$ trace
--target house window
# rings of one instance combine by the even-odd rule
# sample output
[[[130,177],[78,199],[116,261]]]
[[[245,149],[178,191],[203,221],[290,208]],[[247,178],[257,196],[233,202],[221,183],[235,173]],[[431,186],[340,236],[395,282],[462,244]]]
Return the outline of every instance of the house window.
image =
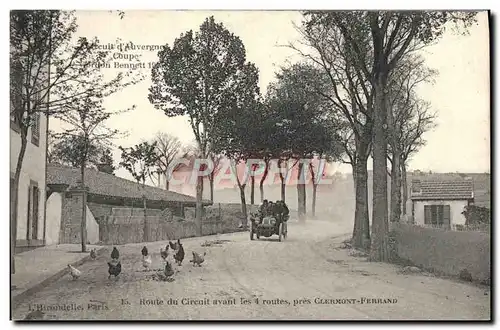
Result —
[[[434,227],[446,228],[450,228],[450,205],[424,205],[424,221],[425,225],[428,225]]]
[[[32,181],[28,190],[28,197],[27,220],[27,226],[26,239],[29,240],[31,239],[36,240],[38,237],[38,231],[39,209],[39,205],[40,191],[36,182]]]

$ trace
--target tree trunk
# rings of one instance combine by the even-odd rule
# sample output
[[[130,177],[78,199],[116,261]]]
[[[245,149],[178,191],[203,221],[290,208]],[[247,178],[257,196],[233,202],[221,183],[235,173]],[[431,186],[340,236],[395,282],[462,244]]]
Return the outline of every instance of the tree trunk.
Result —
[[[202,225],[203,207],[202,203],[203,193],[203,176],[198,176],[196,188],[196,216],[195,214],[196,230],[197,236],[201,236],[202,234]]]
[[[284,201],[285,201],[286,195],[286,185],[285,178],[282,172],[282,168],[281,165],[284,161],[283,160],[279,160],[278,162],[278,166],[280,170],[279,173],[280,178],[281,182],[281,200]],[[285,161],[285,168],[286,170],[288,165],[287,165]]]
[[[213,175],[211,175],[209,176],[210,192],[210,197],[212,204],[214,201],[214,179]]]
[[[281,187],[281,200],[285,201],[286,195],[286,187],[285,180],[284,176],[280,173]]]
[[[240,197],[243,216],[242,223],[243,227],[246,227],[247,225],[247,216],[248,218],[247,211],[245,194],[245,188],[246,184],[241,185],[238,181],[238,184],[240,192]]]
[[[399,222],[401,215],[401,184],[400,161],[400,153],[393,146],[393,153],[391,171],[391,189],[390,194],[391,198],[390,207],[391,210],[390,217],[391,222]]]
[[[312,205],[312,217],[315,217],[316,215],[316,204],[317,188],[316,177],[314,171],[314,169],[312,163],[310,163],[309,166],[310,171],[311,175],[313,188]],[[319,168],[320,167],[318,163],[318,170]],[[319,172],[318,175],[320,175]]]
[[[312,204],[312,216],[315,217],[316,215],[316,205],[317,187],[318,185],[315,183],[313,183],[313,187]]]
[[[298,208],[298,217],[300,222],[305,222],[306,218],[306,202],[305,179],[305,174],[302,173],[304,169],[304,164],[301,162],[299,162],[297,178],[297,186]]]
[[[269,161],[267,160],[265,160],[265,167],[263,175],[261,178],[259,185],[260,191],[260,199],[261,203],[263,202],[264,198],[264,190],[263,186],[264,182],[267,177],[269,170]]]
[[[23,134],[22,127],[21,130],[21,146],[16,165],[15,175],[14,176],[14,182],[10,199],[11,197],[11,235],[10,254],[11,274],[15,274],[15,252],[17,236],[17,229],[18,207],[18,203],[20,176],[25,153],[27,146],[27,134]]]
[[[255,178],[252,174],[251,179],[251,205],[254,205],[255,186]]]
[[[167,191],[169,191],[169,181],[170,181],[167,175],[165,177],[165,183],[166,181],[165,186]]]
[[[144,218],[143,233],[143,240],[144,242],[148,242],[149,240],[149,229],[147,215],[147,202],[145,194],[145,191],[142,197],[143,203],[143,214]],[[145,188],[143,184],[143,189]]]
[[[402,159],[400,164],[401,168],[402,188],[402,212],[405,217],[407,214],[406,204],[408,200],[408,194],[407,177],[406,162]]]
[[[80,169],[82,190],[82,209],[81,230],[81,252],[86,252],[87,233],[86,222],[86,209],[87,205],[86,201],[87,197],[85,185],[85,162],[83,162]]]
[[[367,159],[362,159],[358,158],[354,166],[353,171],[355,179],[354,183],[355,185],[355,206],[354,225],[352,242],[351,243],[354,247],[366,250],[370,249],[370,234],[369,221],[368,198],[368,182]],[[363,155],[364,150],[362,150],[361,155]]]
[[[373,209],[372,232],[372,237],[370,259],[373,261],[385,262],[389,260],[388,238],[388,211],[387,176],[387,111],[385,97],[386,80],[385,75],[381,73],[375,80],[374,91],[375,93],[373,139]]]

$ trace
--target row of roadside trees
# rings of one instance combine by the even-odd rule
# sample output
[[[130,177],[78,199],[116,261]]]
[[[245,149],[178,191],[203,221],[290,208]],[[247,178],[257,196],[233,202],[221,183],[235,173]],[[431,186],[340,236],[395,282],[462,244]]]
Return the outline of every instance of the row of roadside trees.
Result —
[[[302,46],[288,45],[302,55],[302,62],[281,68],[276,81],[268,87],[266,95],[262,97],[258,85],[258,71],[254,64],[247,61],[243,42],[212,17],[208,17],[197,32],[187,31],[157,54],[159,59],[152,71],[152,84],[149,95],[150,102],[168,116],[188,116],[198,147],[199,157],[205,158],[212,152],[224,155],[236,164],[254,158],[266,160],[274,158],[285,164],[285,160],[318,157],[334,159],[344,156],[344,160],[352,165],[356,195],[356,206],[353,235],[354,246],[371,250],[371,259],[384,261],[389,258],[388,241],[388,221],[400,221],[402,195],[407,191],[405,176],[408,159],[424,144],[423,133],[433,127],[434,114],[430,112],[430,105],[418,96],[418,84],[431,81],[436,73],[426,67],[419,50],[438,41],[448,25],[462,27],[464,33],[475,21],[475,12],[407,12],[357,11],[344,12],[310,11],[303,13],[303,21],[297,28],[302,36]],[[368,213],[367,164],[369,156],[373,158],[373,218],[371,230]],[[305,217],[305,185],[298,184],[299,217]],[[197,188],[198,212],[201,208],[203,181],[200,177]],[[391,177],[391,209],[389,218],[387,185],[388,173]],[[245,213],[245,182],[239,182],[242,206]],[[197,213],[197,221],[201,225],[201,211]],[[388,159],[392,166],[388,170]]]
[[[401,207],[401,185],[405,185],[405,171],[408,160],[424,142],[422,134],[432,126],[434,116],[429,110],[429,104],[419,98],[416,87],[421,83],[430,81],[435,74],[425,66],[418,50],[438,40],[448,24],[462,25],[466,30],[475,20],[475,13],[441,12],[388,12],[374,11],[326,12],[303,12],[303,20],[297,28],[302,36],[302,46],[288,45],[302,55],[302,61],[281,68],[274,82],[269,85],[264,96],[260,93],[258,68],[246,59],[246,51],[241,39],[211,17],[207,18],[198,31],[187,31],[161,50],[152,71],[152,82],[148,97],[152,105],[170,117],[183,116],[188,118],[196,143],[195,156],[204,159],[225,157],[233,161],[234,165],[253,159],[263,159],[264,173],[260,183],[261,197],[270,159],[277,159],[280,167],[286,167],[289,160],[318,158],[343,161],[351,164],[355,181],[356,203],[353,236],[354,246],[366,248],[371,247],[372,260],[386,260],[388,256],[387,240],[388,226],[387,173],[392,177],[391,221],[398,221]],[[112,77],[105,76],[95,67],[104,67],[110,54],[98,50],[98,40],[73,39],[77,24],[72,11],[11,11],[11,118],[21,126],[21,147],[15,173],[14,194],[11,198],[11,223],[15,225],[19,179],[27,142],[27,133],[40,112],[56,117],[69,125],[58,137],[73,138],[79,150],[82,181],[89,157],[96,149],[105,150],[120,133],[107,127],[105,123],[110,117],[133,108],[110,111],[103,106],[103,99],[144,78],[129,72],[122,72]],[[372,231],[369,225],[367,191],[367,164],[369,156],[373,157],[374,193]],[[122,148],[122,166],[134,165],[142,158],[140,151]],[[199,176],[197,184],[197,205],[196,220],[201,234],[203,178]],[[305,185],[298,184],[299,217],[305,217]],[[237,182],[241,192],[242,207],[245,212],[245,182]],[[163,161],[154,165],[162,171],[168,168],[168,154]],[[299,161],[299,169],[313,172],[310,164]],[[11,247],[15,244],[16,226],[12,226]],[[162,148],[159,138],[154,144],[157,151]],[[143,181],[144,173],[137,171],[137,179]],[[152,151],[148,143],[142,151]],[[82,223],[82,239],[86,235]],[[387,159],[393,166],[388,170]],[[254,171],[257,165],[249,164]],[[283,188],[285,177],[281,174]]]

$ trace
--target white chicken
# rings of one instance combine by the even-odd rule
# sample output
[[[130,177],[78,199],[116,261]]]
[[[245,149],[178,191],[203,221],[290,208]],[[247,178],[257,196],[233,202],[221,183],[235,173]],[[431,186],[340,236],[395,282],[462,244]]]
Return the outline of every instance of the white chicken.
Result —
[[[142,264],[145,269],[145,271],[148,271],[150,268],[152,263],[152,259],[150,255],[145,255],[147,256],[143,256]]]
[[[68,267],[70,271],[70,275],[72,276],[73,280],[74,280],[78,279],[81,275],[81,271],[74,267],[69,264],[68,263]]]
[[[192,251],[193,259],[189,261],[193,263],[193,266],[198,265],[196,266],[201,267],[201,265],[204,261],[204,257],[206,256],[206,252],[204,252],[203,256],[202,256],[196,252]]]

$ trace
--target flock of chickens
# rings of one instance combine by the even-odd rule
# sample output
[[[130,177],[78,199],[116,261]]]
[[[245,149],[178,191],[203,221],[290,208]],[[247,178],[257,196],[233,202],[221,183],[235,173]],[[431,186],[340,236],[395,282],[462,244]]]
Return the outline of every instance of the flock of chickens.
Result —
[[[157,273],[155,277],[163,281],[172,281],[172,278],[175,273],[173,266],[174,264],[181,266],[185,256],[185,250],[179,238],[176,243],[169,241],[165,248],[166,249],[160,248],[160,255],[165,265],[165,266],[161,272]],[[120,254],[117,248],[113,247],[111,254],[111,261],[107,262],[108,268],[109,280],[113,275],[116,279],[122,271],[122,267],[120,259]],[[142,264],[144,268],[144,271],[149,271],[153,261],[148,249],[145,245],[141,250],[142,256]],[[194,266],[199,266],[203,263],[206,252],[202,255],[192,250],[193,259],[189,261],[192,262]],[[75,280],[81,276],[81,271],[75,267],[68,264],[71,277]],[[97,254],[95,248],[90,251],[90,256],[93,261],[97,258]]]

